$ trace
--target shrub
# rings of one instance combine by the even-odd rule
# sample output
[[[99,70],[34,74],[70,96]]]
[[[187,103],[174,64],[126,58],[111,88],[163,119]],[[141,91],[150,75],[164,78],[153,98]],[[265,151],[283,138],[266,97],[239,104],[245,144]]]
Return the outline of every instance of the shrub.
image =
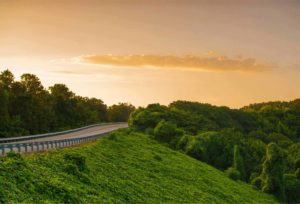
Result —
[[[251,183],[255,178],[259,177],[259,173],[255,172],[251,173],[251,174],[249,178],[249,183]]]
[[[300,158],[299,158],[295,160],[294,165],[296,169],[299,168],[300,168]]]
[[[171,142],[171,140],[182,135],[183,133],[182,131],[177,128],[176,124],[163,120],[157,124],[157,125],[154,130],[154,134],[155,138],[156,139],[162,142]]]
[[[153,157],[154,159],[158,161],[162,161],[162,160],[161,156],[155,154]]]
[[[285,187],[286,201],[289,203],[300,203],[300,180],[293,174],[285,174],[284,177]]]
[[[244,162],[242,156],[241,157],[238,145],[235,145],[234,148],[234,159],[233,166],[238,172],[239,170],[240,176],[240,178],[243,180],[245,180],[246,175],[245,171]]]
[[[178,141],[176,145],[176,149],[184,150],[186,147],[188,143],[190,137],[193,137],[189,135],[183,135]]]
[[[298,168],[295,173],[295,175],[299,180],[300,178],[300,168]]]
[[[152,128],[146,128],[145,133],[145,134],[149,135],[153,135],[154,133],[154,129]]]
[[[188,142],[187,146],[186,147],[186,153],[190,156],[199,160],[206,162],[207,160],[206,150],[204,146],[201,142],[199,138],[192,137]]]
[[[267,145],[266,153],[266,157],[265,160],[263,164],[262,181],[262,191],[264,192],[273,194],[278,198],[283,201],[285,200],[284,186],[284,182],[283,175],[285,168],[285,162],[286,156],[282,149],[277,145],[275,143],[271,143]]]
[[[232,167],[231,167],[229,168],[225,171],[225,172],[228,177],[233,180],[237,180],[240,179],[241,176],[239,171],[236,169]]]
[[[251,184],[256,187],[256,188],[261,189],[262,185],[262,179],[259,175],[258,177],[255,177],[255,178],[251,180]]]
[[[20,153],[18,153],[11,151],[12,152],[8,152],[6,155],[7,158],[17,159],[21,159],[22,158]]]
[[[68,153],[64,155],[64,159],[67,161],[69,161],[77,167],[79,171],[83,171],[86,170],[87,166],[86,168],[86,157],[82,155],[74,153]]]
[[[117,141],[118,139],[116,133],[115,132],[110,134],[109,134],[108,138],[107,136],[108,140]]]

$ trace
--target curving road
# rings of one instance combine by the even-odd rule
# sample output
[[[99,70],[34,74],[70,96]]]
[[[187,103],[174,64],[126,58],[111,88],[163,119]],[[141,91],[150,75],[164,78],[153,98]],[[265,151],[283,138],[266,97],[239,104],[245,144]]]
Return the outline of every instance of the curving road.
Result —
[[[10,144],[18,144],[29,142],[34,142],[51,141],[67,139],[76,138],[82,138],[87,137],[98,134],[107,133],[122,128],[127,128],[129,124],[123,123],[119,124],[109,124],[96,126],[88,128],[74,132],[70,133],[66,133],[58,135],[40,138],[31,139],[27,140],[24,140],[16,142],[10,142]]]

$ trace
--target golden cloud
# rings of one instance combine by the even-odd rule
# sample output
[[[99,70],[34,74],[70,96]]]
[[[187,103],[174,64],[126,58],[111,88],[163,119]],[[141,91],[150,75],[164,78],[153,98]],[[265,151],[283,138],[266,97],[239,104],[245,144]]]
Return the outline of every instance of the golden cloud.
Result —
[[[260,63],[254,58],[244,58],[240,57],[234,58],[230,58],[226,56],[205,56],[201,57],[192,55],[177,56],[173,55],[129,55],[125,56],[117,55],[89,55],[87,56],[81,56],[80,59],[81,62],[92,64],[107,65],[118,67],[126,66],[127,67],[148,67],[167,68],[188,69],[206,71],[245,71],[249,72],[254,71],[264,71],[272,69],[274,66],[270,64]]]

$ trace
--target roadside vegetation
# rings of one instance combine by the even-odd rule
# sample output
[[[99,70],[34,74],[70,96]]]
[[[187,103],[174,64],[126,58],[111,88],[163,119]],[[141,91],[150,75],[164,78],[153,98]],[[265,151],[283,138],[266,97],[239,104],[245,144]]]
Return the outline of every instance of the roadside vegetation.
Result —
[[[83,146],[55,150],[23,156],[11,153],[0,161],[0,202],[21,203],[101,203],[105,202],[112,203],[159,203],[163,202],[176,203],[278,203],[274,197],[254,189],[249,185],[240,181],[234,181],[226,177],[224,173],[202,162],[196,160],[180,152],[174,150],[152,139],[147,135],[126,130],[120,130],[91,144],[87,144]]]

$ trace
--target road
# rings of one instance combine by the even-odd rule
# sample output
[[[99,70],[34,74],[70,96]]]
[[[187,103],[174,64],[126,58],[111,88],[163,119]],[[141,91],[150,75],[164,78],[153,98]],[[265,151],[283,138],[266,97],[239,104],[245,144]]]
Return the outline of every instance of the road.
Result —
[[[70,133],[68,133],[52,136],[40,138],[32,139],[28,140],[24,140],[16,142],[12,142],[9,144],[14,144],[30,142],[34,142],[51,141],[67,139],[76,138],[81,138],[90,136],[103,133],[109,132],[122,128],[127,128],[128,126],[127,124],[123,123],[119,124],[111,124],[103,125],[92,127],[74,132]]]

